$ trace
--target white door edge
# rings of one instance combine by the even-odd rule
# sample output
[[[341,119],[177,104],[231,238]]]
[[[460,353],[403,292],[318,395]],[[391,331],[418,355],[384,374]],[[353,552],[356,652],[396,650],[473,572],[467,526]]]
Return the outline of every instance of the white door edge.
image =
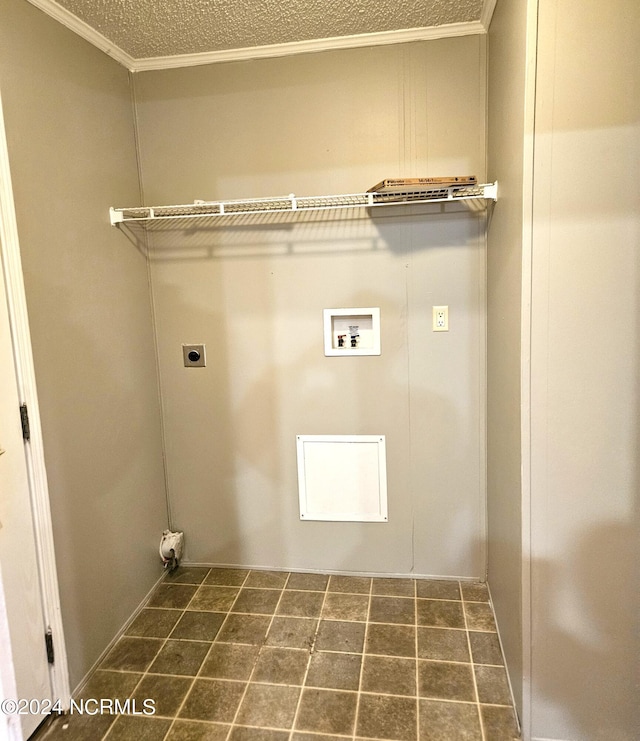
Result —
[[[14,666],[8,619],[3,590],[2,573],[0,568],[0,654],[4,658],[0,665],[0,701],[17,697]],[[1,713],[0,718],[0,741],[23,741],[23,735],[19,717],[15,713],[11,714]]]
[[[30,441],[25,444],[25,450],[34,526],[45,625],[51,630],[54,642],[55,660],[50,666],[52,696],[68,710],[70,697],[68,665],[62,621],[47,478],[33,359],[14,202],[2,105],[0,93],[0,239],[2,263],[4,270],[9,318],[12,337],[20,403],[28,406]]]

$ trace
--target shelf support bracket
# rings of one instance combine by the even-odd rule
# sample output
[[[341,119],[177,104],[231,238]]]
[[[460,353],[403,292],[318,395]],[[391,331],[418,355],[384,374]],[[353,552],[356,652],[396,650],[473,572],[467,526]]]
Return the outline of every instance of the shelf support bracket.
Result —
[[[487,199],[491,199],[496,203],[498,199],[498,182],[496,181],[493,183],[491,183],[484,186],[484,197]]]
[[[110,220],[111,226],[115,226],[123,221],[124,216],[122,211],[119,211],[112,206],[109,211]]]

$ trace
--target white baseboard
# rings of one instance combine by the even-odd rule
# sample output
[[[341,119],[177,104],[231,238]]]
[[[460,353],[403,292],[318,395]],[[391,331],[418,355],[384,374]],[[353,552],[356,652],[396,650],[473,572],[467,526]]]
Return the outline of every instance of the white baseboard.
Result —
[[[392,573],[384,572],[354,571],[326,569],[309,569],[293,567],[278,567],[263,565],[252,565],[232,563],[210,563],[191,561],[181,561],[181,565],[185,567],[221,568],[244,569],[262,571],[274,571],[349,576],[383,578],[407,578],[475,582],[485,582],[484,577],[475,577],[448,575],[421,574],[413,572],[396,572]]]

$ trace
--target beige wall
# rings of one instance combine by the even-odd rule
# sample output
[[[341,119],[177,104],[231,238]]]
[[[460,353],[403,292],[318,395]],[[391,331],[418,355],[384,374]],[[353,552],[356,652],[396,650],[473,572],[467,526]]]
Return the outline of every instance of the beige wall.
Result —
[[[532,428],[533,736],[537,738],[632,741],[640,735],[638,619],[640,615],[638,580],[640,407],[640,188],[639,184],[640,144],[640,7],[635,0],[619,0],[605,5],[595,0],[541,0],[536,122],[535,204],[532,298]]]
[[[488,236],[487,259],[487,492],[488,514],[488,577],[506,659],[518,711],[522,715],[522,613],[521,380],[521,321],[523,236],[526,225],[524,210],[526,139],[525,107],[527,96],[527,3],[498,2],[494,13],[488,38],[488,179],[499,181],[499,202],[492,215]]]
[[[314,221],[277,219],[180,234],[165,232],[154,235],[152,271],[166,435],[169,488],[174,525],[185,531],[189,561],[316,569],[484,577],[484,223],[481,216],[439,212],[426,219],[402,208],[365,216],[332,214]],[[145,202],[150,205],[222,198],[362,192],[383,177],[485,173],[485,62],[482,36],[432,42],[137,74],[136,94]],[[295,440],[296,434],[386,434],[389,495],[389,524],[299,522]],[[382,356],[361,358],[324,358],[322,334],[322,308],[378,306],[382,315]],[[206,342],[209,364],[203,371],[182,368],[181,343]],[[451,332],[431,333],[431,305],[449,304]]]
[[[82,677],[160,575],[157,547],[166,518],[154,350],[145,260],[120,233],[108,226],[108,208],[115,203],[138,201],[134,132],[127,71],[23,0],[0,0],[0,74],[45,446],[63,616],[73,687]]]

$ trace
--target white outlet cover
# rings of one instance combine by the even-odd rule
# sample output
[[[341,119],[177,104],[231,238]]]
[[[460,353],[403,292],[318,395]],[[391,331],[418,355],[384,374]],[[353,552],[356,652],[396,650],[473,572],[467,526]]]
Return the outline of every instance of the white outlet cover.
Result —
[[[441,306],[433,306],[433,331],[438,332],[449,331],[448,306],[439,305]]]

